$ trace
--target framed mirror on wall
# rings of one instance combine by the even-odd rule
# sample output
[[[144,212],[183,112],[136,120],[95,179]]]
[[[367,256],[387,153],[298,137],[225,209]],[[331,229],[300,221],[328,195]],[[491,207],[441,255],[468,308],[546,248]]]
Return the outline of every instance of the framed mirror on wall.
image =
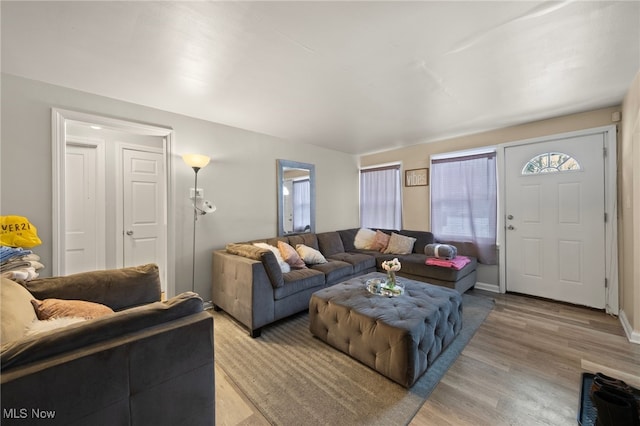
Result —
[[[315,233],[315,166],[311,164],[287,160],[277,159],[277,175],[278,235],[280,236],[310,232]]]

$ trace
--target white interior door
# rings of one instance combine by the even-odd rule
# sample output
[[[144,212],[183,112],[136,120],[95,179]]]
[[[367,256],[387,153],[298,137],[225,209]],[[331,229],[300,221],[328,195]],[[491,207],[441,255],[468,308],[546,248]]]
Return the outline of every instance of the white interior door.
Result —
[[[135,266],[148,263],[157,263],[163,276],[166,269],[166,244],[165,183],[164,160],[161,153],[123,148],[122,153],[123,177],[123,223],[124,229],[123,252],[123,260],[124,266]]]
[[[68,140],[66,148],[65,191],[65,273],[70,274],[105,268],[105,239],[104,216],[105,205],[104,182],[104,152],[101,145],[92,144],[72,143]]]
[[[506,286],[507,290],[598,308],[605,308],[605,231],[604,134],[595,134],[505,148],[505,198]],[[577,162],[579,169],[554,171],[556,163],[562,163],[559,167],[576,168],[571,159]],[[544,156],[548,153],[563,153],[572,159],[556,155]],[[527,172],[522,172],[526,165],[533,159]]]

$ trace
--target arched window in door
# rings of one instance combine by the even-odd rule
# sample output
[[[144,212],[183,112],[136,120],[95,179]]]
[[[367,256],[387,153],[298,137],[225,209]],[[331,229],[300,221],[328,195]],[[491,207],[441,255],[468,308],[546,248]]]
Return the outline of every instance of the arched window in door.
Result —
[[[538,155],[530,159],[524,166],[522,170],[522,175],[530,175],[543,173],[547,173],[582,170],[578,161],[573,157],[567,154],[559,152],[546,152]]]

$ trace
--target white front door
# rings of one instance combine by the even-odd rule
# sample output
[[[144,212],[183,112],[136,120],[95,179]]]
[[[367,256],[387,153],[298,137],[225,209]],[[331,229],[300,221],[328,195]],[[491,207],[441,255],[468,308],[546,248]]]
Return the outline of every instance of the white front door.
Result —
[[[505,197],[506,290],[598,308],[605,308],[605,206],[603,134],[593,134],[505,148]],[[565,157],[553,153],[563,153]]]
[[[66,145],[65,170],[65,239],[64,270],[66,274],[71,274],[105,268],[105,240],[104,211],[105,207],[104,174],[104,153],[102,144],[85,143],[79,140],[72,142],[69,138]]]
[[[161,276],[165,276],[166,266],[166,241],[165,184],[164,161],[162,153],[135,150],[124,148],[122,152],[123,176],[123,223],[124,229],[123,266],[135,266],[148,263],[157,263],[160,269]]]

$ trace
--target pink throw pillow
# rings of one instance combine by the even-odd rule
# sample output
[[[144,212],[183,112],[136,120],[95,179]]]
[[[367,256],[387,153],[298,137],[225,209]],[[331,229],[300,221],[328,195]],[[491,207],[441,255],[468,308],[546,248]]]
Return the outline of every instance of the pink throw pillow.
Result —
[[[382,232],[378,230],[377,229],[376,234],[376,235],[373,242],[371,246],[371,250],[376,250],[382,252],[387,248],[389,241],[391,236]]]
[[[292,246],[282,241],[278,241],[277,245],[282,257],[286,263],[290,265],[292,269],[305,269],[308,268],[297,252]]]

